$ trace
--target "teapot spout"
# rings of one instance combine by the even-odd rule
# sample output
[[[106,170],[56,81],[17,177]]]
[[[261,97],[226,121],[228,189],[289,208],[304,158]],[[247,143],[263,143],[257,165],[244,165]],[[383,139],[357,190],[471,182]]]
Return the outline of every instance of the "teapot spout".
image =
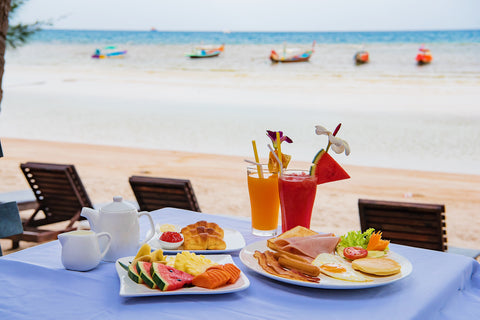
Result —
[[[98,222],[99,217],[99,213],[98,211],[87,207],[83,207],[81,212],[81,216],[86,217],[90,225],[91,230],[92,230],[95,232],[97,232]]]

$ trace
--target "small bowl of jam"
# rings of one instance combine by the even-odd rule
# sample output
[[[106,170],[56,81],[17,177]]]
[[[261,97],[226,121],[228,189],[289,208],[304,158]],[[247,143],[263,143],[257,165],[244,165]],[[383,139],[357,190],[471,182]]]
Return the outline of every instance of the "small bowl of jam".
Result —
[[[184,241],[183,235],[180,233],[172,231],[168,231],[161,233],[158,239],[158,241],[162,249],[172,250],[176,249],[182,245]]]

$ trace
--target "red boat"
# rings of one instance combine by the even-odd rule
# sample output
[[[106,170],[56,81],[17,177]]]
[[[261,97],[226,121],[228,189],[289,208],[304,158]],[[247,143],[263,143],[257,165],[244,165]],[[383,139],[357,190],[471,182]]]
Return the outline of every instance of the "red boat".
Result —
[[[359,51],[355,53],[354,59],[356,64],[359,65],[364,64],[369,62],[369,53],[366,51]]]
[[[416,60],[418,65],[422,65],[429,64],[433,59],[433,58],[429,49],[426,48],[422,45],[419,49],[419,51],[416,57]]]

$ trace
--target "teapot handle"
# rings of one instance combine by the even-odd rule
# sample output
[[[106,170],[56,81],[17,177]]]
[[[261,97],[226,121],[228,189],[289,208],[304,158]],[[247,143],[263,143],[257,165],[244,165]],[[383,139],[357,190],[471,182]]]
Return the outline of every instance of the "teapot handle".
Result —
[[[97,242],[100,237],[104,236],[108,238],[108,241],[103,252],[101,252],[101,256],[100,259],[102,259],[105,255],[109,249],[111,244],[111,237],[110,233],[106,232],[101,232],[96,234],[97,240]]]
[[[138,218],[139,218],[144,215],[148,217],[150,225],[150,229],[145,238],[144,241],[140,242],[140,245],[142,245],[147,242],[151,240],[154,237],[155,233],[155,228],[153,220],[149,212],[145,211],[142,211],[138,213]]]

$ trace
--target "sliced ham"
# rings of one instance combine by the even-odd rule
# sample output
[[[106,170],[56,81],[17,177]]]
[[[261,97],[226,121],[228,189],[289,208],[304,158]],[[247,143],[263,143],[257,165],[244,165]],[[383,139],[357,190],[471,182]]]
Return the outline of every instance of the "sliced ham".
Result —
[[[334,234],[317,234],[312,236],[300,237],[295,237],[280,239],[275,240],[274,243],[279,251],[284,251],[314,259],[321,253],[333,253],[341,237],[334,236]]]

